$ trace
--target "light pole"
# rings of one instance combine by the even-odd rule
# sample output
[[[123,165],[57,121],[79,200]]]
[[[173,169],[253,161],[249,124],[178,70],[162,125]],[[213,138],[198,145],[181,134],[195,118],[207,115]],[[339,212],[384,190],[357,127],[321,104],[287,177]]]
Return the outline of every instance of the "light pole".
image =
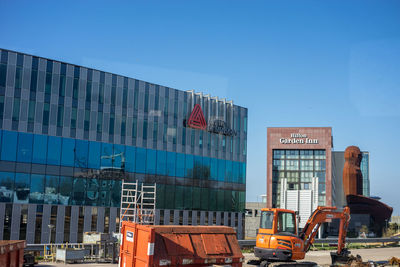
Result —
[[[51,238],[52,230],[55,226],[51,224],[48,225],[49,231],[49,244],[51,244]]]

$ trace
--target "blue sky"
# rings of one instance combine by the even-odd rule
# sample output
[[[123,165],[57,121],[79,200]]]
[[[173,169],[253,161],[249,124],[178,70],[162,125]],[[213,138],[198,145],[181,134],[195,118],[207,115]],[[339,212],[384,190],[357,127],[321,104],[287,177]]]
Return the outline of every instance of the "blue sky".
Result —
[[[398,158],[400,151],[400,25],[400,1],[228,1],[143,1],[139,2],[91,1],[0,1],[0,47],[24,52],[100,69],[184,90],[193,89],[232,100],[237,104],[249,108],[248,141],[247,200],[254,201],[266,190],[266,128],[282,126],[332,126],[334,138],[334,150],[341,151],[351,144],[370,152],[371,194],[381,196],[382,200],[395,208],[394,215],[400,215],[400,175]]]

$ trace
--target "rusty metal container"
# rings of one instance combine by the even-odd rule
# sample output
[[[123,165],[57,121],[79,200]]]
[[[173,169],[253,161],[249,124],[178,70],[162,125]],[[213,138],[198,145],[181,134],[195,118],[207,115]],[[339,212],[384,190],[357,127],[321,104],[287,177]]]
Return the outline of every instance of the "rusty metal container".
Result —
[[[13,240],[7,241],[1,240],[0,243],[0,266],[15,267],[22,267],[24,262],[24,249],[26,246],[26,241],[22,240],[18,240],[14,241]]]
[[[121,230],[120,267],[147,267],[170,266],[186,266],[190,267],[199,266],[222,265],[226,266],[241,267],[244,258],[242,254],[237,240],[235,231],[232,228],[224,226],[179,226],[167,225],[163,226],[155,225],[139,225],[134,223],[123,221]]]

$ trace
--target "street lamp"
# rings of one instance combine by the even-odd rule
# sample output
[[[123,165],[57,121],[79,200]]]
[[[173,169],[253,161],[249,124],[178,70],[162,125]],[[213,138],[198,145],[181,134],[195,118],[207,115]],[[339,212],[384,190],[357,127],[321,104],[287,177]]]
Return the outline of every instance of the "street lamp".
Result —
[[[48,225],[49,231],[49,244],[51,244],[51,238],[52,230],[55,226],[51,224]]]

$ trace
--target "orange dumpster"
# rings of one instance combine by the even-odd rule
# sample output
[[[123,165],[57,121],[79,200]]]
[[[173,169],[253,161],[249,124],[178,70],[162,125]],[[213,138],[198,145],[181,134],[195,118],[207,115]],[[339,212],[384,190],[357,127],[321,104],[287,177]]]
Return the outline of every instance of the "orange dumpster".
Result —
[[[182,226],[166,225],[162,226],[156,225],[141,225],[124,221],[121,230],[120,267],[147,267],[170,266],[185,266],[189,267],[200,266],[220,265],[237,267],[241,267],[244,258],[242,254],[237,240],[235,231],[232,228],[224,226]]]
[[[15,267],[21,267],[23,266],[24,258],[24,249],[26,246],[26,241],[22,240],[18,240],[14,241],[14,240],[7,241],[1,240],[0,243],[0,266]]]

